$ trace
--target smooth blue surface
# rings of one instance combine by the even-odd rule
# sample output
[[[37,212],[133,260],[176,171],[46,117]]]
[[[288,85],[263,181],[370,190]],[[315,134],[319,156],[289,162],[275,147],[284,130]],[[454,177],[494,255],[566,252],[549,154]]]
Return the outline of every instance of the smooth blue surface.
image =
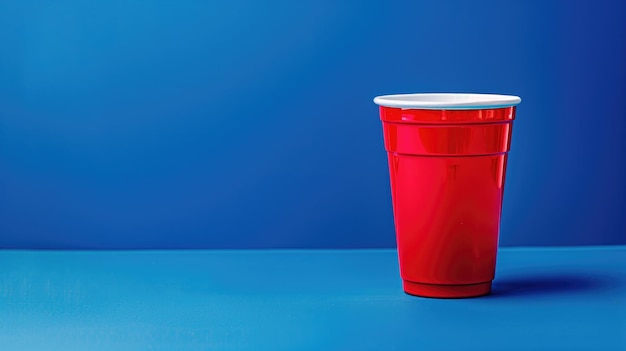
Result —
[[[618,247],[554,249],[503,249],[500,253],[493,295],[476,299],[444,300],[413,297],[402,293],[395,252],[391,250],[287,251],[136,251],[62,252],[0,251],[0,350],[425,350],[626,350],[626,246]]]
[[[415,92],[490,92],[520,95],[523,99],[515,126],[504,203],[501,245],[535,245],[626,244],[626,160],[626,114],[623,103],[626,92],[626,1],[497,1],[276,1],[0,0],[0,248],[310,248],[393,247],[394,237],[387,165],[374,95]]]

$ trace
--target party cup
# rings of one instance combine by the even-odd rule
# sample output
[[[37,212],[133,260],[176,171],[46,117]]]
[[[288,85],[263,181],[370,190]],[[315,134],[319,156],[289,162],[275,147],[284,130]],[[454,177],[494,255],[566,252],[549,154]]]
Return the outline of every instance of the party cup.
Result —
[[[388,95],[376,97],[373,101],[380,106],[380,116],[383,126],[384,142],[388,157],[394,218],[400,270],[404,291],[408,294],[427,297],[448,298],[474,297],[489,294],[494,279],[507,160],[516,108],[522,100],[517,96],[486,94],[437,94]]]

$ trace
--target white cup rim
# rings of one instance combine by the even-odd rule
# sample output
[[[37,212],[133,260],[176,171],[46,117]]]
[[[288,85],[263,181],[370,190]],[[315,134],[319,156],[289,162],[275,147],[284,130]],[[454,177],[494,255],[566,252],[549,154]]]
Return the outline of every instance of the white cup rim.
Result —
[[[410,94],[404,94],[384,95],[375,97],[373,101],[378,105],[386,107],[409,109],[430,109],[437,110],[442,109],[449,110],[453,109],[462,110],[485,109],[501,108],[515,106],[521,102],[521,97],[510,95],[477,93],[414,93]]]

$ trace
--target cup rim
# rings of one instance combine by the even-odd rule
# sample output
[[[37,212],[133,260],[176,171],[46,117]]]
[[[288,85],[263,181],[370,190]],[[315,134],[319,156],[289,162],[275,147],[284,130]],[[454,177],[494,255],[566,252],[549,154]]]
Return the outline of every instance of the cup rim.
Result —
[[[384,95],[378,96],[373,99],[374,103],[380,106],[387,107],[407,109],[426,109],[437,110],[444,109],[448,110],[452,109],[463,110],[486,109],[501,108],[515,106],[521,102],[520,96],[483,93],[412,93],[410,94],[402,94]]]

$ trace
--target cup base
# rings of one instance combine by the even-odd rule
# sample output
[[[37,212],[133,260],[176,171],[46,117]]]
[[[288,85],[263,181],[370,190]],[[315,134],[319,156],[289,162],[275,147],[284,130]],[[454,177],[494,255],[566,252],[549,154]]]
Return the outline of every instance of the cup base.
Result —
[[[407,294],[421,297],[440,298],[464,298],[475,297],[487,295],[491,292],[492,281],[477,284],[459,285],[448,285],[432,284],[418,283],[405,280],[403,282],[403,289]]]

